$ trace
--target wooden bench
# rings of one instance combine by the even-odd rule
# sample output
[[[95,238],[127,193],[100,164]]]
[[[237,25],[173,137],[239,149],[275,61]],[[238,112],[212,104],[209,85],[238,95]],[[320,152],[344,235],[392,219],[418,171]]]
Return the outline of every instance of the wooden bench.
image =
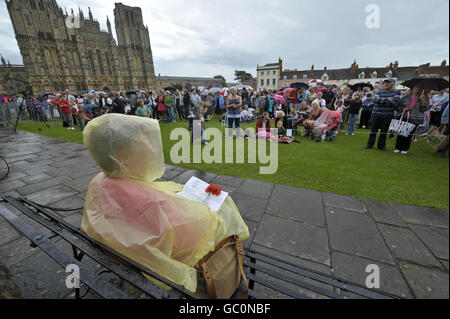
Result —
[[[32,247],[38,247],[42,250],[64,269],[69,265],[77,265],[80,270],[80,280],[87,291],[82,295],[79,288],[75,288],[75,298],[82,298],[90,291],[102,298],[114,299],[131,298],[129,294],[110,283],[102,275],[106,273],[122,280],[149,298],[164,299],[196,299],[195,295],[144,267],[119,254],[82,233],[79,229],[64,221],[55,211],[79,211],[83,208],[73,209],[55,209],[39,205],[24,198],[0,197],[0,216],[5,219],[17,230],[30,240]],[[297,266],[251,250],[246,250],[245,271],[249,281],[249,299],[270,299],[274,297],[302,299],[317,298],[346,299],[358,297],[373,299],[394,299],[400,297],[378,291],[370,290],[363,286]],[[20,212],[51,231],[51,235],[47,237],[28,224],[24,220],[7,208],[5,204],[11,205]],[[68,243],[72,249],[72,255],[67,253],[51,240],[56,237],[60,238]],[[95,272],[89,269],[84,262],[87,257],[102,266],[102,270]],[[159,285],[145,278],[142,274],[146,274],[171,288],[166,290]],[[245,289],[242,283],[234,297],[238,298]],[[256,284],[265,288],[256,290]]]

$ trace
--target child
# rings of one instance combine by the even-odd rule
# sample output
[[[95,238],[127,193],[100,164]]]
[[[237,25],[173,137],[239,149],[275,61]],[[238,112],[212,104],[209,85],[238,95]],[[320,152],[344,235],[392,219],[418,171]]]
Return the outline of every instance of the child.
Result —
[[[198,105],[193,108],[194,116],[195,116],[193,129],[195,125],[200,125],[201,136],[202,140],[202,144],[206,145],[208,144],[206,140],[204,132],[205,130],[205,109],[202,104],[199,103]],[[195,128],[193,131],[193,141],[196,136],[194,136],[194,132],[196,132]]]
[[[283,125],[283,121],[278,121],[276,125],[276,127],[278,130],[278,138],[282,138],[286,136],[286,130]]]
[[[262,116],[258,121],[256,127],[256,137],[260,137],[267,138],[268,134],[270,137],[271,122],[269,118],[269,114],[268,112],[264,112]]]
[[[241,113],[241,118],[242,122],[246,122],[249,123],[253,121],[254,121],[254,116],[253,114],[254,110],[253,108],[249,108],[247,104],[246,106],[245,104],[244,109]]]
[[[363,129],[370,128],[370,121],[374,104],[373,101],[373,97],[372,93],[367,93],[366,98],[362,103],[363,103],[363,108],[361,113],[361,117],[359,126],[360,130],[362,127]]]
[[[151,118],[151,111],[149,107],[145,105],[144,106],[144,102],[142,99],[138,99],[137,101],[138,107],[137,107],[135,115],[140,117]]]

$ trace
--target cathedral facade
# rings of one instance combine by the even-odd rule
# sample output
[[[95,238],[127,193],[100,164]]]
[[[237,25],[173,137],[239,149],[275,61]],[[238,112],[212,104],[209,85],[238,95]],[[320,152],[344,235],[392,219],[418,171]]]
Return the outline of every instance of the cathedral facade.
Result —
[[[28,81],[35,93],[53,92],[68,89],[72,92],[84,92],[88,90],[104,90],[109,91],[133,89],[147,89],[154,88],[156,84],[153,60],[148,27],[144,26],[141,8],[126,6],[120,3],[115,4],[114,14],[117,43],[113,36],[110,22],[108,17],[107,24],[108,31],[101,30],[99,22],[95,20],[90,9],[87,18],[80,8],[78,14],[63,12],[55,0],[5,0],[23,60]]]

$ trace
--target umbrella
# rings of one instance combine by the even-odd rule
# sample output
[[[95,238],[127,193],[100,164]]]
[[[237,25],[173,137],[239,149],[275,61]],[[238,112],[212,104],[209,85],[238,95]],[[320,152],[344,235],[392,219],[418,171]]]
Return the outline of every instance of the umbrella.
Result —
[[[165,91],[175,92],[177,90],[175,88],[171,87],[168,87],[164,88],[164,92]]]
[[[48,92],[44,93],[41,97],[41,99],[44,98],[48,97],[49,95],[53,95],[53,92]]]
[[[315,91],[316,94],[320,92],[325,92],[329,89],[325,88],[321,88]]]
[[[285,88],[283,92],[291,93],[292,92],[297,90],[293,88],[286,88],[286,90]]]
[[[284,97],[280,95],[274,95],[274,97],[273,97],[275,100],[280,102],[280,104],[282,104],[286,103],[286,101]]]
[[[94,90],[88,90],[87,93],[89,94],[93,94],[97,92]]]
[[[223,89],[216,87],[214,87],[210,89],[209,92],[214,94],[218,92],[222,92],[223,90]]]
[[[316,79],[309,81],[310,86],[312,84],[314,84],[320,86],[326,85],[325,84],[325,82],[321,80],[317,79]]]
[[[253,88],[251,86],[247,85],[246,85],[241,84],[237,85],[234,87],[240,90],[245,88],[247,90],[253,90]]]
[[[103,91],[99,91],[95,93],[100,94],[107,95],[107,93]]]
[[[419,76],[421,77],[414,78],[406,81],[402,83],[402,85],[411,88],[413,88],[418,85],[422,86],[425,90],[435,90],[440,91],[449,88],[449,81],[448,81],[441,77],[437,76]]]
[[[307,83],[301,82],[297,82],[292,84],[291,83],[291,88],[301,89],[302,88],[309,89],[309,85]]]
[[[359,87],[360,88],[369,87],[371,91],[372,89],[373,91],[373,87],[374,88],[372,84],[368,83],[367,83],[359,82],[361,83],[357,83],[353,85],[350,85],[350,87],[353,91],[357,91]]]
[[[135,94],[140,91],[138,90],[133,89],[135,90],[130,90],[126,91],[126,94]]]
[[[396,90],[406,90],[410,88],[407,87],[402,85],[398,85],[396,88]]]

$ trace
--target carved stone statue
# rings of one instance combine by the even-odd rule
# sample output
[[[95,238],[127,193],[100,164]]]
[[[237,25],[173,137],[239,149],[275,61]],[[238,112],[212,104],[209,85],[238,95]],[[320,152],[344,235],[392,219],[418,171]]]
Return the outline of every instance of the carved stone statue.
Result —
[[[371,75],[372,78],[377,78],[378,76],[378,75],[377,71],[373,71]]]

